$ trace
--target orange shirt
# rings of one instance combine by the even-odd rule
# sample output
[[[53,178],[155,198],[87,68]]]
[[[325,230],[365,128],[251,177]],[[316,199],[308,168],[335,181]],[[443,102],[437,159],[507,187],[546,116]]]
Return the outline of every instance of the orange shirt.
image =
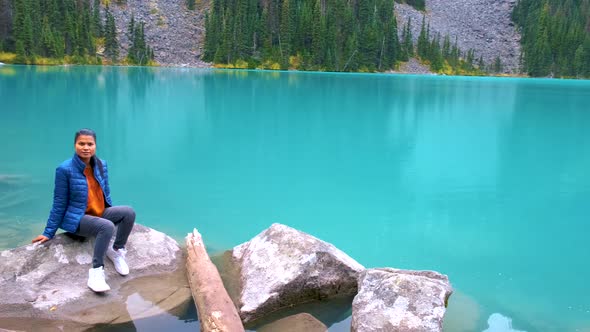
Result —
[[[91,215],[101,217],[105,209],[105,204],[103,192],[99,184],[95,178],[93,173],[93,169],[88,165],[84,170],[84,175],[86,176],[88,187],[88,193],[87,208],[85,213]]]

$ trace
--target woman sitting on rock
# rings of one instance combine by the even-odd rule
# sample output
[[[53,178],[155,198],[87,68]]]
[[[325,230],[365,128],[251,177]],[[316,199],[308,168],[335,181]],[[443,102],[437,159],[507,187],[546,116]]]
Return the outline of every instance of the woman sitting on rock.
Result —
[[[85,237],[96,236],[93,258],[93,267],[89,271],[88,287],[95,292],[104,292],[110,290],[105,278],[103,261],[105,254],[113,263],[117,272],[122,275],[126,275],[130,272],[125,259],[125,246],[135,221],[135,211],[129,206],[112,206],[108,177],[107,163],[96,157],[96,133],[89,129],[82,129],[75,133],[75,153],[73,157],[65,161],[57,167],[56,172],[53,205],[44,232],[32,240],[33,243],[44,243],[54,236],[59,227],[68,232]],[[109,244],[114,231],[115,225],[119,225],[112,248]]]

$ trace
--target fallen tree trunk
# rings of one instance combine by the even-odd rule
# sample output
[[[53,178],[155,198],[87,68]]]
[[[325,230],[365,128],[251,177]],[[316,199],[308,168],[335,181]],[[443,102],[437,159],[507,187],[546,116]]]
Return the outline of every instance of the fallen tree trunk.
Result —
[[[201,329],[204,332],[239,332],[244,330],[240,317],[224,286],[218,271],[215,266],[211,261],[205,249],[201,235],[195,228],[192,233],[187,234],[186,240],[188,256],[187,261],[187,274],[193,298],[197,308]]]

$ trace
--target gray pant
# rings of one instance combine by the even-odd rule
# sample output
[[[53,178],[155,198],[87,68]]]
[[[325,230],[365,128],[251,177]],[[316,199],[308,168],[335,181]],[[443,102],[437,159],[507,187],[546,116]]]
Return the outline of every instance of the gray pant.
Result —
[[[109,242],[112,237],[114,231],[115,225],[118,225],[116,237],[113,246],[114,250],[124,248],[135,221],[135,212],[130,206],[114,206],[105,209],[101,217],[89,215],[84,215],[81,219],[76,235],[87,237],[92,236],[96,236],[93,258],[93,268],[104,266],[104,257],[108,247]]]

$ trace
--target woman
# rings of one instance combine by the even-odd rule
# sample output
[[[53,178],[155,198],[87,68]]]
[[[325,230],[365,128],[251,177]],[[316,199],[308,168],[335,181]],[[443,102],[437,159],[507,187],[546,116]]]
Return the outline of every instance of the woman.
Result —
[[[65,161],[57,167],[56,171],[53,206],[44,232],[32,240],[33,243],[44,243],[54,236],[59,227],[68,232],[85,237],[96,236],[93,258],[93,266],[89,271],[88,287],[95,292],[104,292],[110,290],[105,278],[103,261],[105,254],[113,263],[117,272],[122,275],[126,275],[130,272],[125,259],[125,246],[135,221],[135,211],[129,206],[112,206],[108,177],[107,163],[96,157],[96,133],[89,129],[82,129],[75,133],[75,153],[73,157]],[[119,225],[113,246],[109,246],[115,226]]]

